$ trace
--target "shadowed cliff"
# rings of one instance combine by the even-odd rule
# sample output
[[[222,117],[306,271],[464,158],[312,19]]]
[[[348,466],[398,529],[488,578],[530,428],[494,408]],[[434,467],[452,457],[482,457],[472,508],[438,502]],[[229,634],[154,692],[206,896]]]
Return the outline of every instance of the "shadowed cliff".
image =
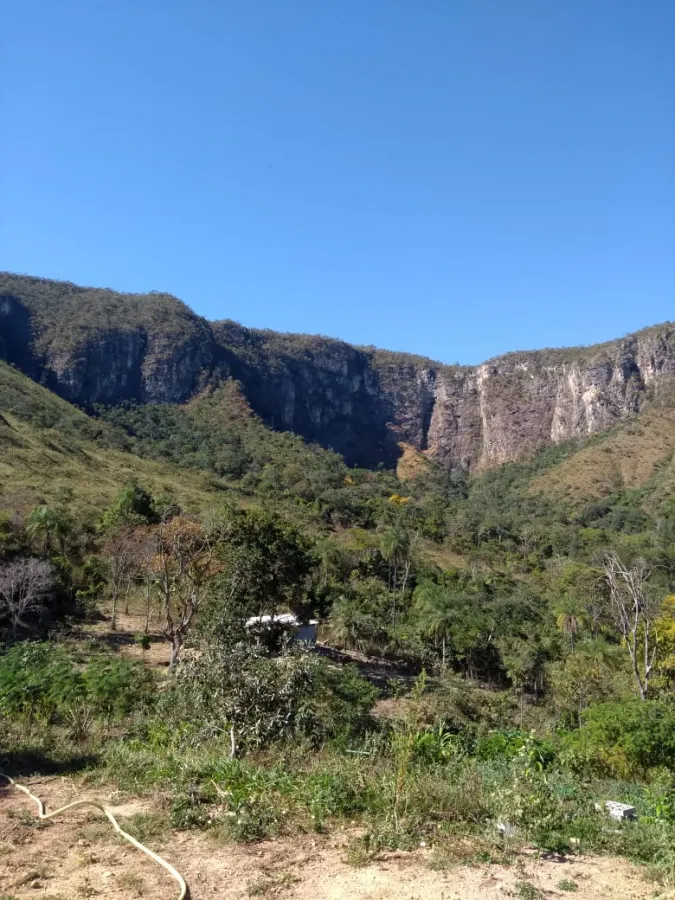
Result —
[[[400,441],[426,453],[448,468],[474,470],[513,460],[546,445],[593,434],[636,414],[670,384],[675,374],[675,328],[667,323],[606,344],[580,348],[511,353],[475,367],[448,366],[418,357],[350,345],[330,338],[248,329],[230,321],[210,323],[193,313],[185,304],[168,294],[127,294],[6,273],[0,275],[0,356],[70,401],[86,408],[98,404],[183,402],[227,376],[238,379],[253,410],[273,429],[290,431],[341,453],[350,464],[393,466]]]

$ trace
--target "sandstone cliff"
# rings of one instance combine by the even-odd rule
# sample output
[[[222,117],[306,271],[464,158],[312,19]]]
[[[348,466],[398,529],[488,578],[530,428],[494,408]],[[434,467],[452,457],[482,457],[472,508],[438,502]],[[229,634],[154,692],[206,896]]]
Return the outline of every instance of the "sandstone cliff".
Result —
[[[241,382],[252,407],[271,428],[291,431],[343,453],[350,463],[393,465],[399,441],[423,451],[448,468],[479,469],[517,458],[547,444],[591,434],[634,415],[671,382],[675,373],[675,325],[656,326],[620,340],[593,347],[506,354],[476,367],[450,367],[417,357],[352,346],[336,340],[247,329],[233,322],[207,323],[174,297],[164,294],[134,295],[78,287],[63,283],[6,274],[0,276],[0,355],[71,401],[84,406],[125,402],[184,402],[212,381],[232,376]]]

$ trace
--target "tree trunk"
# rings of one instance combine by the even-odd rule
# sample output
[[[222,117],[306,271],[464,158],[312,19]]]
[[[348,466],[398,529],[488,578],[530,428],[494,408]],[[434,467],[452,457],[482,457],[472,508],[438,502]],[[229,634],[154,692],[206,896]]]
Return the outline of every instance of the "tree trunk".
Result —
[[[151,585],[150,580],[148,577],[146,580],[146,611],[145,628],[144,630],[146,634],[149,632],[149,628],[151,613]]]
[[[113,590],[111,599],[112,599],[111,619],[110,626],[111,631],[116,631],[117,623],[117,590]]]
[[[179,664],[182,646],[182,642],[179,637],[176,635],[171,638],[171,651],[169,669],[172,670]]]
[[[401,588],[401,594],[405,593],[407,583],[410,571],[412,559],[408,558],[405,564],[404,569],[404,574],[402,583]]]

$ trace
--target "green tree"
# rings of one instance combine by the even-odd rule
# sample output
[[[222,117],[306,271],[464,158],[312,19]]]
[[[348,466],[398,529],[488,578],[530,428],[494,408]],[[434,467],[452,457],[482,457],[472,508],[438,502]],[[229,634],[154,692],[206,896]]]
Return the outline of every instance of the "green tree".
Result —
[[[553,700],[557,709],[577,726],[580,724],[584,711],[592,704],[609,700],[618,699],[630,684],[622,676],[622,659],[619,648],[610,645],[602,638],[579,642],[576,652],[550,666],[550,678]]]
[[[387,626],[387,613],[390,603],[390,595],[380,579],[374,577],[366,579],[352,579],[334,603],[329,620],[329,627],[332,641],[339,647],[377,655],[385,651],[390,639],[390,630]]]
[[[66,543],[73,530],[73,523],[64,509],[46,506],[38,506],[29,513],[26,522],[26,532],[31,539],[39,544],[41,552],[48,557],[57,549],[62,556],[65,552]]]
[[[261,648],[242,641],[230,645],[216,644],[206,648],[198,658],[189,660],[177,674],[174,690],[168,701],[169,708],[180,720],[192,722],[204,736],[212,736],[227,730],[230,734],[232,758],[242,749],[261,746],[282,738],[289,738],[309,725],[314,718],[310,700],[314,692],[319,661],[316,656],[299,647],[285,649],[278,657],[271,657]]]
[[[309,611],[308,579],[313,567],[311,545],[294,524],[271,512],[255,510],[243,511],[236,510],[228,513],[216,527],[216,554],[220,567],[210,618],[211,624],[219,618],[223,623],[234,614],[242,616],[255,614],[275,616],[283,605],[302,618],[306,618]]]
[[[453,627],[457,624],[459,617],[455,600],[446,587],[430,581],[426,581],[418,585],[414,593],[414,609],[420,620],[422,629],[425,635],[432,638],[441,648],[441,669],[445,671],[447,659],[447,645],[452,636]]]
[[[136,483],[132,482],[120,491],[111,505],[104,513],[101,519],[101,529],[105,532],[111,532],[123,528],[128,528],[151,523],[157,523],[159,519],[152,496],[147,490]]]
[[[412,550],[418,536],[412,537],[410,531],[398,520],[383,529],[380,536],[380,550],[389,567],[388,585],[392,596],[391,620],[394,627],[396,625],[397,613],[397,598],[405,593],[410,573],[412,562]]]
[[[555,610],[557,627],[569,637],[571,650],[573,653],[575,649],[575,641],[581,633],[584,623],[585,615],[585,611],[580,601],[572,595],[568,594],[561,599]]]

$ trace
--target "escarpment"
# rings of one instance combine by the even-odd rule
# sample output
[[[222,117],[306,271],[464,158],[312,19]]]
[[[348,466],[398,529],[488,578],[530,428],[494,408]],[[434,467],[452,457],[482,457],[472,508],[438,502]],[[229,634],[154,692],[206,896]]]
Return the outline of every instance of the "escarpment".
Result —
[[[590,435],[635,415],[672,382],[675,375],[675,327],[667,323],[606,344],[581,348],[510,353],[474,367],[448,366],[414,356],[352,346],[338,340],[249,329],[230,321],[208,323],[171,295],[156,293],[143,295],[125,294],[7,273],[0,275],[0,356],[72,402],[86,407],[96,404],[185,402],[212,383],[232,376],[239,381],[253,410],[273,429],[292,431],[343,454],[349,463],[367,466],[394,465],[400,441],[428,454],[447,469],[478,470],[513,460],[549,444]]]

